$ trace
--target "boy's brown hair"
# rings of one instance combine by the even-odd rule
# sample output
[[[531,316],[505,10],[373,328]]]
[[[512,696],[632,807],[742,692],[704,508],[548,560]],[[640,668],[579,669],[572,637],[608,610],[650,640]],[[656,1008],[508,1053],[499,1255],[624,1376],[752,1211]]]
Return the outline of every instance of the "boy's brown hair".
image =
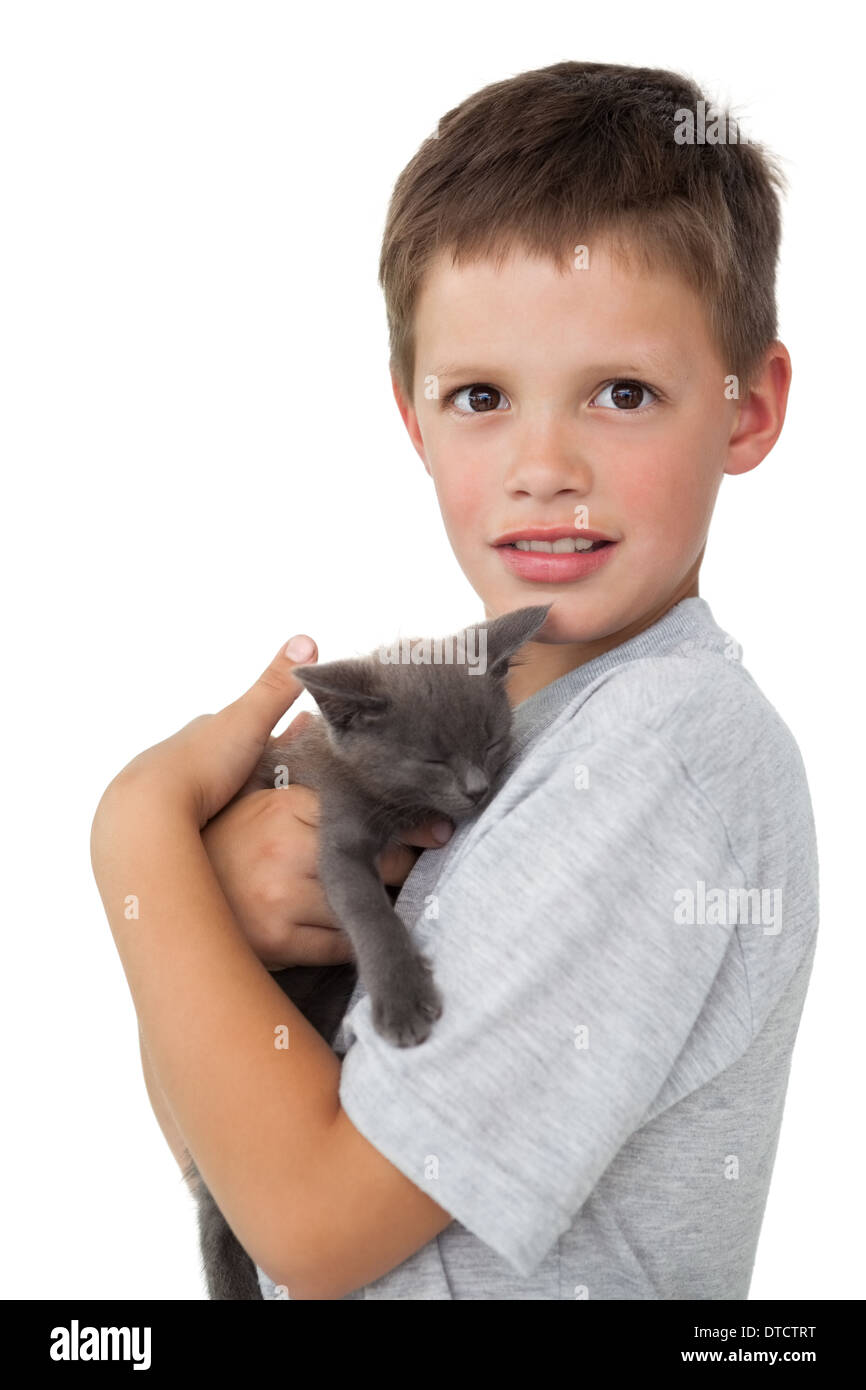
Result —
[[[705,303],[710,332],[727,372],[739,377],[739,395],[744,397],[763,354],[777,336],[775,279],[781,224],[777,189],[785,192],[786,180],[774,157],[753,143],[676,143],[677,111],[697,112],[703,100],[709,121],[717,110],[691,79],[670,71],[596,63],[562,62],[488,85],[448,112],[397,179],[389,204],[378,276],[386,301],[392,371],[407,399],[412,401],[415,366],[414,313],[424,272],[436,254],[450,248],[453,264],[488,256],[499,265],[513,248],[550,257],[563,274],[574,264],[575,248],[603,235],[626,264],[634,254],[647,269],[667,268],[681,275]],[[735,121],[725,111],[723,129],[736,131]]]

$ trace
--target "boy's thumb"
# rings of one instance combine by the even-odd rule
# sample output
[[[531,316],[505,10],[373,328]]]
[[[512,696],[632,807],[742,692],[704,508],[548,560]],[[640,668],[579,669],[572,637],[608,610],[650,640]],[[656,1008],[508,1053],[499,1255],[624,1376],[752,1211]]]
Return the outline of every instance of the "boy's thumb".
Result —
[[[306,687],[293,674],[294,667],[304,664],[316,655],[316,643],[308,636],[296,636],[282,649],[257,680],[233,706],[228,707],[234,719],[243,720],[247,727],[252,723],[262,741],[266,744],[274,727]]]

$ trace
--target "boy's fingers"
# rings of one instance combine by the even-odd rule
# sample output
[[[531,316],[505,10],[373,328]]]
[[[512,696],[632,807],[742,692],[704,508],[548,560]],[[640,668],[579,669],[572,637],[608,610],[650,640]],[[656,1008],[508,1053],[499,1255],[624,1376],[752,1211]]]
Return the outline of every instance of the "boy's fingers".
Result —
[[[401,831],[383,849],[376,858],[376,863],[384,883],[393,886],[402,884],[418,858],[418,850],[428,848],[441,848],[443,843],[432,834],[432,827],[437,822],[428,822],[423,826]],[[450,829],[448,821],[437,823]]]
[[[349,962],[355,958],[349,935],[341,928],[324,927],[317,925],[300,924],[293,928],[291,949],[292,965],[310,965],[314,966],[337,965]]]
[[[449,841],[453,832],[453,824],[445,819],[437,821],[428,821],[417,827],[401,829],[395,839],[406,845],[418,846],[422,848],[440,848]]]
[[[374,861],[383,883],[392,886],[401,885],[411,870],[418,856],[418,852],[392,839],[379,853]]]

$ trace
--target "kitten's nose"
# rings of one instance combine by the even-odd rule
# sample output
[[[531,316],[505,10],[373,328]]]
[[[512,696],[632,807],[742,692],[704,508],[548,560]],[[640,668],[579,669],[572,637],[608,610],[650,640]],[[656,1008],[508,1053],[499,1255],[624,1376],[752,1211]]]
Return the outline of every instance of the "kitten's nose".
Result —
[[[464,787],[467,795],[476,801],[481,799],[489,789],[489,780],[484,771],[480,767],[470,766],[467,771],[464,778]]]

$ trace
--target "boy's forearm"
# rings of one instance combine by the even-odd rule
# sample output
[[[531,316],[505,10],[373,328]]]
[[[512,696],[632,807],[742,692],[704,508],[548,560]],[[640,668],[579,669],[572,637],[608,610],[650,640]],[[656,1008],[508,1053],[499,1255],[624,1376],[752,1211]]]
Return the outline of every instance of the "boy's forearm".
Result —
[[[99,805],[90,840],[95,876],[128,983],[156,1083],[150,1099],[160,1123],[176,1116],[166,1137],[179,1163],[181,1145],[187,1146],[217,1204],[249,1256],[278,1283],[290,1284],[296,1270],[286,1270],[286,1252],[307,1251],[309,1231],[318,1214],[309,1210],[309,1194],[339,1113],[340,1059],[264,969],[245,940],[217,881],[193,816],[185,806],[168,803],[143,782],[132,797],[126,787]],[[159,1091],[163,1091],[169,1114],[159,1114]]]
[[[139,1040],[143,1074],[148,1096],[156,1119],[172,1153],[183,1173],[190,1161],[190,1157],[183,1137],[174,1118],[157,1077],[142,1034],[139,1029]],[[187,1179],[190,1190],[194,1192],[198,1179]]]

